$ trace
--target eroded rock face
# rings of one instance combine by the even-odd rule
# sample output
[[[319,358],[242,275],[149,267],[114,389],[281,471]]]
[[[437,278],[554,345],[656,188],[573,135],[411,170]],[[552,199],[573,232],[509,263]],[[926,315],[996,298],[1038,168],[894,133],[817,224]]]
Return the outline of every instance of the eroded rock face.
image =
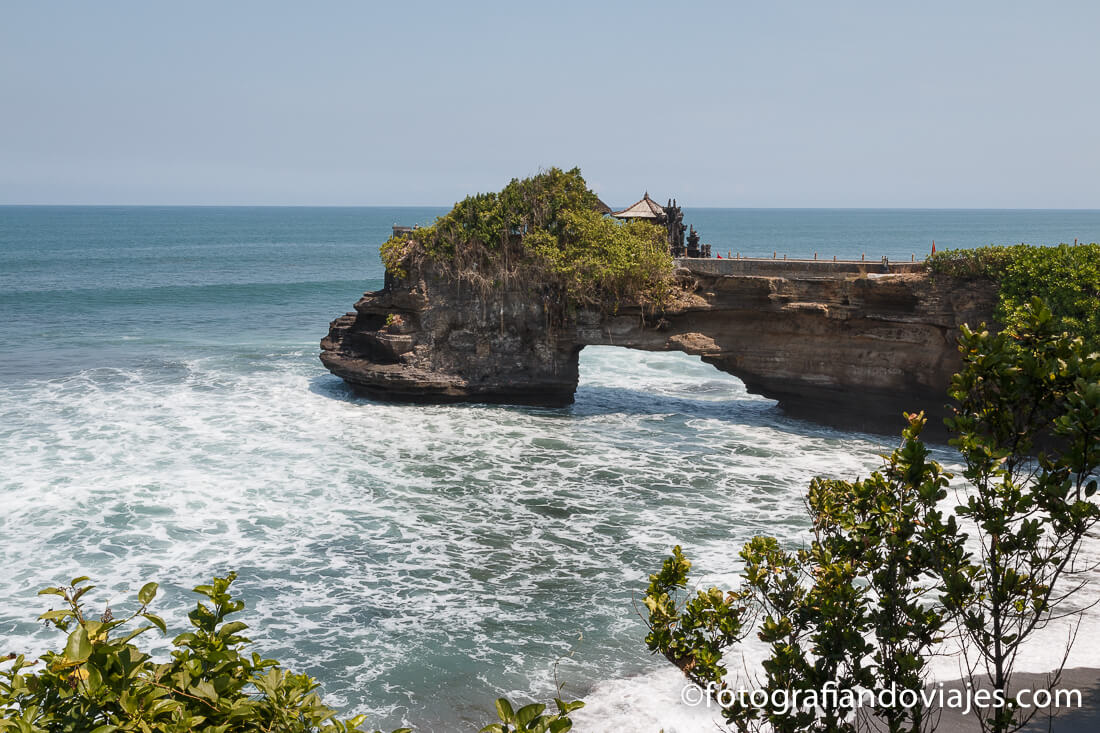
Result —
[[[684,351],[744,380],[749,390],[777,400],[784,409],[804,417],[846,426],[896,431],[902,410],[941,413],[950,377],[961,364],[955,345],[958,324],[991,321],[995,298],[994,285],[958,282],[917,272],[886,275],[793,268],[788,274],[714,274],[683,260],[676,274],[681,296],[664,313],[643,315],[639,308],[624,308],[612,316],[589,311],[564,319],[549,297],[533,290],[516,288],[482,297],[467,285],[426,270],[409,280],[388,279],[384,290],[366,293],[352,312],[332,322],[328,336],[321,343],[323,364],[359,391],[379,399],[426,402],[475,401],[558,406],[570,404],[578,381],[578,352],[586,345],[612,345],[655,351]]]

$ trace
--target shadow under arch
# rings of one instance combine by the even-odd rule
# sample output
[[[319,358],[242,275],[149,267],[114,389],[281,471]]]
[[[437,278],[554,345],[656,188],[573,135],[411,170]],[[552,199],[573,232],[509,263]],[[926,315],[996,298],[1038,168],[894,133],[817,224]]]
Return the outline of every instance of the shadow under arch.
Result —
[[[334,374],[319,374],[309,379],[309,391],[325,398],[360,405],[402,405],[410,409],[441,409],[479,412],[487,410],[536,416],[546,419],[567,421],[575,419],[617,415],[639,417],[675,417],[720,421],[724,423],[828,438],[879,441],[888,431],[877,432],[831,425],[792,414],[774,400],[749,393],[743,381],[706,362],[698,356],[679,351],[656,352],[617,346],[593,345],[578,349],[580,377],[573,404],[561,407],[549,407],[482,402],[463,402],[436,404],[382,400],[362,394]]]

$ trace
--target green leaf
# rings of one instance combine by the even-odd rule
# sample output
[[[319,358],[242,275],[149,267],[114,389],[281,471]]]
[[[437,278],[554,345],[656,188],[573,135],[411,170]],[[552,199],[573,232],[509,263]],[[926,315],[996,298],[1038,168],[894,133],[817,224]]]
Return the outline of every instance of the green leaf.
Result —
[[[138,593],[138,600],[144,605],[148,605],[154,598],[158,589],[158,583],[154,582],[149,582],[142,587]]]
[[[546,707],[544,704],[533,703],[519,709],[515,714],[516,723],[520,728],[524,728],[544,711]]]
[[[53,610],[45,612],[38,617],[38,620],[54,620],[66,618],[72,616],[72,611],[64,609],[60,610]]]
[[[509,723],[515,723],[515,713],[509,701],[505,698],[497,698],[495,705],[498,716],[502,722]]]
[[[196,634],[192,632],[186,632],[179,635],[174,638],[172,643],[176,646],[189,646],[197,641],[198,638]]]
[[[93,590],[96,586],[83,586],[77,590],[72,596],[72,601],[76,601],[89,591]]]
[[[83,668],[87,673],[85,683],[89,692],[94,693],[99,689],[102,684],[102,674],[98,668],[92,664],[86,664]]]
[[[79,627],[69,635],[65,649],[63,654],[66,659],[75,662],[84,662],[92,655],[93,648],[86,631],[84,627]]]
[[[160,630],[163,634],[167,634],[166,623],[158,616],[151,613],[142,613],[142,617],[146,619]]]
[[[235,621],[224,624],[220,629],[218,633],[223,638],[248,628],[248,625],[242,622]]]
[[[193,694],[206,699],[212,702],[216,702],[218,698],[218,694],[216,690],[210,682],[205,680],[201,680],[190,687],[189,691]]]

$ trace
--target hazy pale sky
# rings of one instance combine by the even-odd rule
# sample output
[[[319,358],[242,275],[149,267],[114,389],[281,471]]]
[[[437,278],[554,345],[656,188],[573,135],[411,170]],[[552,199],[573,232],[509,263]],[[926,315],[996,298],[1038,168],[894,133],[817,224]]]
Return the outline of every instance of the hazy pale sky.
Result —
[[[631,204],[646,189],[657,198],[676,197],[685,206],[1100,208],[1100,2],[713,2],[683,3],[509,2],[19,2],[0,0],[0,203],[270,204],[335,205],[449,204],[470,192],[492,190],[546,166],[578,167],[608,203]]]

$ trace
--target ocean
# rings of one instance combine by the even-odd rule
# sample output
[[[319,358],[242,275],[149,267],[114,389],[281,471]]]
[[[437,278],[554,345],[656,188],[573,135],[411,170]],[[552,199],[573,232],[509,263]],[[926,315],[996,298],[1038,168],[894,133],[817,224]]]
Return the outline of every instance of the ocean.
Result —
[[[378,403],[355,396],[318,362],[318,343],[330,321],[383,281],[378,249],[393,224],[430,223],[443,208],[0,207],[0,565],[0,651],[33,654],[64,643],[34,619],[47,606],[36,590],[86,573],[103,591],[92,600],[122,608],[146,579],[161,582],[157,607],[175,634],[183,631],[194,585],[235,569],[257,650],[320,679],[327,702],[382,729],[410,723],[423,731],[475,730],[491,720],[494,697],[549,699],[557,687],[590,703],[577,717],[577,731],[712,731],[710,714],[679,703],[679,673],[644,649],[645,628],[636,608],[648,579],[674,544],[682,544],[701,582],[735,583],[737,551],[751,536],[767,532],[794,546],[807,537],[802,496],[813,475],[853,478],[876,469],[894,441],[888,437],[839,431],[788,417],[733,378],[689,356],[590,346],[581,353],[581,383],[574,406],[558,409],[476,405],[415,406]],[[936,248],[1100,240],[1100,211],[828,210],[685,209],[685,218],[718,253],[909,260]],[[1081,653],[1100,637],[1100,626],[1091,615],[1078,642]],[[1034,672],[1050,668],[1049,644],[1024,660]],[[937,459],[951,464],[953,452],[940,445]]]

